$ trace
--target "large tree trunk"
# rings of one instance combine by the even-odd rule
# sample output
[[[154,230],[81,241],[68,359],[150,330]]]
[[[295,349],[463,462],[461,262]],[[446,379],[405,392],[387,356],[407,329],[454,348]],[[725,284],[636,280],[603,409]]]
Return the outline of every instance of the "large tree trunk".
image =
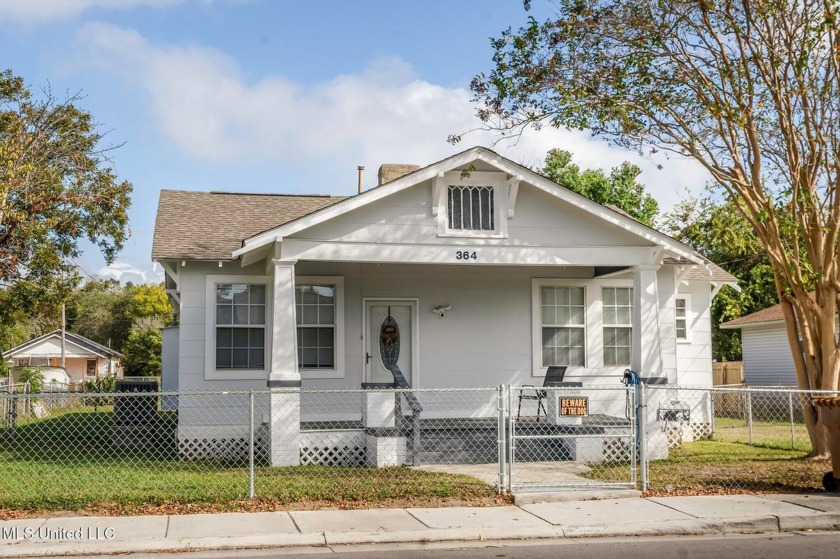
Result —
[[[804,340],[800,341],[800,328],[791,303],[782,295],[780,299],[785,321],[787,338],[792,353],[798,388],[802,390],[816,390],[821,388],[814,383],[814,371],[808,372],[809,363],[813,368],[815,355],[806,355]],[[820,422],[818,412],[810,398],[800,398],[804,422],[810,440],[812,451],[808,456],[817,459],[827,459],[831,455],[840,456],[840,447],[831,448],[827,430]],[[831,328],[833,332],[834,325],[832,320]],[[806,362],[810,356],[811,363]]]
[[[820,423],[817,411],[811,402],[810,398],[802,398],[801,402],[803,413],[804,423],[806,427],[811,444],[812,451],[808,456],[815,459],[827,459],[832,454],[840,457],[840,448],[832,449],[829,443],[828,432],[824,425]]]

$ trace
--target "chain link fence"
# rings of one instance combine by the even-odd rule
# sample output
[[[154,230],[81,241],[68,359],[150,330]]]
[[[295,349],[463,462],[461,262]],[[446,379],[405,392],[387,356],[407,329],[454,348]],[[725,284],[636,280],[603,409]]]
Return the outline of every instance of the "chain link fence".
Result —
[[[340,390],[285,389],[254,391],[154,393],[81,393],[59,392],[0,394],[0,509],[67,510],[168,506],[173,504],[234,509],[246,503],[280,506],[307,504],[345,505],[435,499],[488,499],[497,492],[577,489],[602,486],[635,487],[662,494],[741,492],[790,492],[818,490],[829,461],[805,459],[812,450],[804,413],[817,393],[778,389],[611,385],[546,387],[506,386],[483,388]]]
[[[655,493],[804,492],[822,490],[821,478],[831,467],[827,459],[809,459],[812,449],[805,411],[816,417],[812,398],[830,393],[779,388],[738,387],[734,388],[650,386],[643,388],[646,402],[647,489]]]
[[[510,489],[525,491],[565,488],[574,489],[613,486],[635,487],[636,483],[637,459],[636,391],[632,387],[616,386],[573,386],[548,387],[510,387],[509,454]]]
[[[199,504],[233,507],[245,501],[282,505],[302,502],[361,503],[395,499],[470,499],[491,497],[499,489],[499,388],[463,389],[423,390],[296,390],[156,393],[20,393],[0,395],[3,422],[0,431],[0,508],[68,509]]]

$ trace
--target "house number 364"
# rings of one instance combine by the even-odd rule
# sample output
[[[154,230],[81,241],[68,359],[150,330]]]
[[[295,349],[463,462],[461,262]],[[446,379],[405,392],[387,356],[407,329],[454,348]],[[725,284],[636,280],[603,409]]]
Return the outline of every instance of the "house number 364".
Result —
[[[456,251],[456,260],[477,260],[477,254],[475,251],[469,252],[471,251]]]

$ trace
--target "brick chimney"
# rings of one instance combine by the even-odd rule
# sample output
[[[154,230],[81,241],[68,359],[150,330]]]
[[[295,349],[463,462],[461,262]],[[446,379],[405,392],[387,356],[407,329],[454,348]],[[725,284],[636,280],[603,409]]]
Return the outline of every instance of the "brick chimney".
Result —
[[[385,183],[390,182],[419,169],[420,165],[406,164],[382,164],[379,169],[378,174],[378,184],[381,185]]]

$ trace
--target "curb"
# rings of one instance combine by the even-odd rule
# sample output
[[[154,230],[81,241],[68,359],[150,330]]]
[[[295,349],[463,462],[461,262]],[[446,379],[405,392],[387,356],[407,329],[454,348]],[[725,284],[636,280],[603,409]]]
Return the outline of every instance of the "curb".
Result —
[[[629,498],[641,498],[643,492],[633,489],[618,489],[614,490],[578,490],[566,492],[518,492],[512,494],[514,504],[518,506],[520,505],[553,502],[565,502],[595,500],[620,499]]]
[[[303,534],[277,534],[264,536],[210,537],[166,541],[156,540],[152,541],[136,540],[116,542],[90,542],[42,543],[16,542],[0,546],[0,557],[19,557],[112,554],[146,552],[178,552],[235,549],[296,547],[325,548],[335,545],[384,544],[412,544],[478,541],[491,542],[518,540],[644,536],[711,535],[799,532],[806,530],[823,531],[840,531],[840,513],[825,513],[811,516],[765,516],[721,521],[693,520],[666,521],[654,526],[643,524],[619,526],[555,526],[502,529],[488,526],[484,531],[473,529],[460,529],[409,530],[385,532],[326,532]]]

